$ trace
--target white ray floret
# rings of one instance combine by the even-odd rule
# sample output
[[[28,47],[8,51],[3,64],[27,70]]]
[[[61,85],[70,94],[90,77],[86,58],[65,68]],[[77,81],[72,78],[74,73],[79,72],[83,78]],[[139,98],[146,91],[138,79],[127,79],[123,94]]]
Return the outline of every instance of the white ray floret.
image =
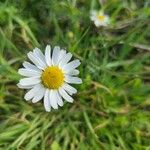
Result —
[[[91,17],[91,19],[94,23],[96,27],[104,26],[108,26],[108,25],[110,22],[109,16],[103,13],[105,12],[101,11],[98,11],[92,10],[94,11],[91,11],[90,19]]]
[[[25,77],[19,81],[18,86],[19,88],[24,89],[28,89],[28,90],[24,97],[27,101],[32,101],[32,103],[35,103],[43,99],[44,107],[47,112],[51,111],[51,108],[56,109],[58,109],[59,106],[63,106],[63,99],[67,101],[68,102],[72,103],[73,101],[72,95],[78,92],[77,91],[77,90],[69,84],[81,84],[82,80],[78,77],[76,76],[80,73],[79,72],[76,68],[80,65],[80,61],[76,60],[70,61],[72,57],[72,54],[67,52],[59,47],[60,46],[55,46],[52,52],[50,45],[46,45],[45,53],[43,54],[40,49],[36,48],[31,52],[27,53],[28,57],[32,63],[24,61],[23,66],[25,68],[20,68],[17,72],[21,75]]]

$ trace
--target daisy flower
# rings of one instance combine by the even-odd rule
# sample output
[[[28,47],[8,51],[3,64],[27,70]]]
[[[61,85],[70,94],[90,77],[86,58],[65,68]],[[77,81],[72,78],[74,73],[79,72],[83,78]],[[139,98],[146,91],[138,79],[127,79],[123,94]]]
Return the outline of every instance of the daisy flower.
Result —
[[[81,84],[82,82],[81,78],[76,77],[79,73],[79,72],[76,68],[80,65],[80,61],[77,59],[70,62],[72,55],[71,53],[68,53],[64,50],[57,46],[56,45],[51,53],[51,49],[50,45],[47,45],[45,50],[45,54],[42,53],[40,49],[36,48],[35,48],[32,53],[31,51],[27,54],[29,59],[33,64],[30,63],[25,61],[23,64],[24,68],[20,68],[17,72],[21,75],[25,77],[19,81],[18,86],[19,88],[28,90],[24,97],[26,101],[30,101],[31,100],[34,104],[42,99],[43,99],[44,106],[46,111],[51,111],[51,108],[58,109],[58,106],[63,106],[63,99],[64,99],[68,102],[72,103],[73,101],[72,95],[76,93],[78,91],[77,90],[69,84]]]
[[[107,26],[109,23],[109,16],[104,14],[102,11],[95,11],[95,10],[91,12],[91,16],[90,17],[91,19],[94,23],[96,27],[105,26]]]

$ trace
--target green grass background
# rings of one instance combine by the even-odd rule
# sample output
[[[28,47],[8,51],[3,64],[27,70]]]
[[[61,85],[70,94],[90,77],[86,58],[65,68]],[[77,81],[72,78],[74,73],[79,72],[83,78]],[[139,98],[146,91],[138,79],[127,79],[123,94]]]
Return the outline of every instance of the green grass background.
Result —
[[[150,68],[150,2],[146,0],[72,0],[2,0],[0,2],[0,149],[5,150],[64,150],[150,150]],[[75,100],[73,104],[66,103],[63,107],[57,110],[53,110],[49,113],[45,112],[42,102],[36,104],[28,103],[23,99],[25,91],[20,89],[16,85],[20,78],[17,72],[23,61],[27,59],[26,54],[36,46],[43,50],[48,43],[53,47],[58,45],[73,53],[76,58],[80,59],[82,63],[80,67],[80,76],[83,80],[83,84],[75,86],[79,91],[74,97]],[[105,28],[96,28],[90,20],[89,16],[91,9],[102,9],[110,16],[111,24]]]

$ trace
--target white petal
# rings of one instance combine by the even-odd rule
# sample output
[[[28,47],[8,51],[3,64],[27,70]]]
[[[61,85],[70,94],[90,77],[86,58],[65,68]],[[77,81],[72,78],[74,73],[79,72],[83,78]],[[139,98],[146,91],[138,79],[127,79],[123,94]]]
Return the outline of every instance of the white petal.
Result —
[[[24,97],[26,99],[24,100],[28,100],[27,101],[31,99],[36,95],[38,90],[39,90],[40,86],[40,84],[39,84],[37,85],[36,85],[30,90],[26,93]]]
[[[57,100],[56,91],[55,90],[51,90],[50,93],[49,97],[50,95],[50,103],[51,107],[55,108],[53,109],[58,109]]]
[[[68,83],[77,84],[81,84],[82,82],[82,80],[81,79],[77,77],[73,77],[68,75],[65,75],[65,81]]]
[[[81,64],[79,60],[75,60],[73,61],[72,61],[64,66],[62,69],[66,72],[72,70],[76,68]]]
[[[66,91],[71,95],[77,93],[77,90],[73,87],[66,83],[64,83],[62,87],[65,91]]]
[[[106,23],[103,21],[99,21],[98,19],[96,20],[95,20],[94,24],[98,27],[102,26],[106,26]]]
[[[57,99],[57,103],[59,106],[63,106],[63,102],[62,98],[58,92],[57,90],[56,93]]]
[[[60,52],[60,47],[59,46],[55,46],[53,50],[52,57],[52,61],[53,65],[57,65]]]
[[[51,54],[51,49],[50,45],[47,45],[45,51],[45,57],[47,65],[50,66],[52,65]]]
[[[67,92],[61,87],[60,86],[59,91],[60,95],[67,101],[71,103],[73,102],[73,98],[67,94]]]
[[[43,64],[39,58],[35,56],[32,52],[30,52],[27,54],[29,59],[40,69],[44,69],[45,68],[45,64]]]
[[[37,91],[35,96],[33,97],[32,102],[35,103],[41,100],[43,97],[45,93],[45,89],[42,84],[41,86],[40,84],[39,90]]]
[[[31,77],[35,76],[38,77],[36,76],[40,77],[41,75],[41,71],[36,71],[32,69],[28,69],[22,68],[18,70],[18,73],[23,76]]]
[[[27,69],[35,70],[36,71],[40,71],[40,69],[36,66],[30,63],[25,61],[23,64],[23,66]]]
[[[103,21],[107,24],[109,24],[109,16],[107,15],[105,15],[105,20]]]
[[[31,77],[29,78],[24,78],[20,80],[19,84],[23,86],[28,86],[37,84],[41,82],[40,78]]]
[[[93,22],[96,18],[97,14],[97,12],[96,11],[92,11],[91,14],[91,16],[90,17]]]
[[[60,52],[58,60],[58,64],[66,55],[66,50],[63,50],[63,48]]]
[[[72,57],[72,54],[71,53],[67,53],[64,58],[60,61],[59,66],[60,67],[62,67],[68,63]]]
[[[101,26],[101,22],[100,24],[99,20],[96,19],[94,22],[95,26],[97,27]]]
[[[50,112],[51,110],[50,99],[49,94],[50,96],[50,91],[47,89],[46,89],[44,97],[44,107],[47,112]]]
[[[22,89],[30,89],[34,87],[34,85],[30,85],[26,86],[20,85],[20,83],[18,83],[17,86]]]
[[[65,72],[66,74],[74,76],[72,75],[78,75],[79,73],[79,71],[75,69],[73,70],[71,70],[67,72]]]
[[[36,48],[33,50],[34,55],[38,58],[40,59],[40,60],[45,66],[46,68],[46,62],[45,57],[41,51],[40,49]]]

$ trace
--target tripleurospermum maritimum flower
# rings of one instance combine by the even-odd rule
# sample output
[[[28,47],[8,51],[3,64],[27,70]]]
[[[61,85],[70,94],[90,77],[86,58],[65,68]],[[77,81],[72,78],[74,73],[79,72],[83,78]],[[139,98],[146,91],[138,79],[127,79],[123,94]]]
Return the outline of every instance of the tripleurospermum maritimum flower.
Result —
[[[103,11],[97,11],[93,10],[92,12],[91,10],[91,16],[90,17],[91,19],[94,23],[96,27],[105,26],[107,26],[109,24],[110,20],[108,15],[105,15]]]
[[[30,63],[25,61],[23,64],[24,68],[20,68],[18,71],[19,74],[25,77],[26,78],[21,79],[18,84],[18,87],[24,89],[28,89],[28,91],[25,95],[24,97],[27,101],[31,100],[34,104],[42,99],[43,99],[44,106],[46,111],[51,111],[51,108],[58,109],[59,106],[63,106],[63,99],[64,99],[68,102],[72,103],[73,101],[72,95],[76,93],[78,91],[77,90],[69,84],[81,84],[82,82],[81,78],[76,77],[79,73],[79,72],[76,68],[80,65],[80,61],[77,59],[70,62],[72,55],[71,53],[68,53],[64,50],[57,46],[54,47],[53,52],[51,52],[51,48],[50,45],[47,45],[45,51],[45,55],[42,53],[40,49],[36,48],[35,48],[32,53],[31,51],[27,54],[29,59],[33,64]]]

